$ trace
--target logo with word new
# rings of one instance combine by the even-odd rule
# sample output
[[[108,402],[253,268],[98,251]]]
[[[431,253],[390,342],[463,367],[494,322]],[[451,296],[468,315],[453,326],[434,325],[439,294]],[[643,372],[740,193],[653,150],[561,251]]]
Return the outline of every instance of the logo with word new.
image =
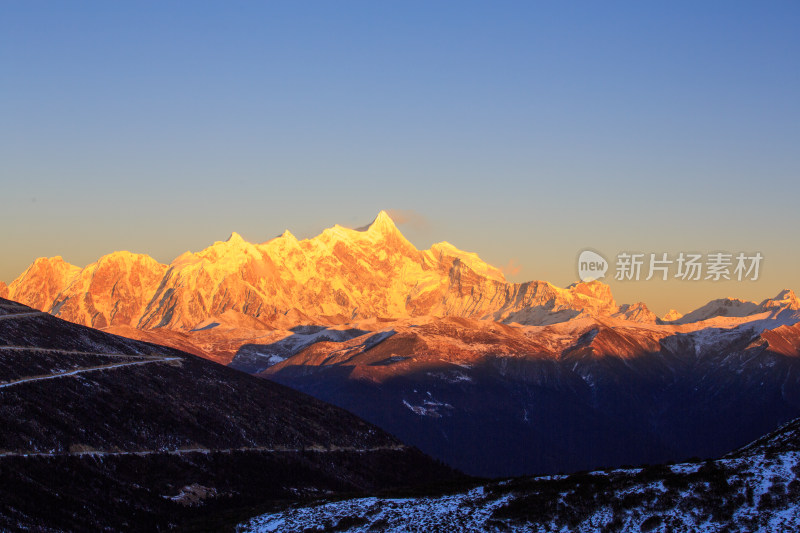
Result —
[[[597,253],[591,250],[585,250],[580,253],[578,260],[578,269],[579,279],[584,282],[588,282],[602,279],[605,275],[608,269],[608,263],[604,257]]]

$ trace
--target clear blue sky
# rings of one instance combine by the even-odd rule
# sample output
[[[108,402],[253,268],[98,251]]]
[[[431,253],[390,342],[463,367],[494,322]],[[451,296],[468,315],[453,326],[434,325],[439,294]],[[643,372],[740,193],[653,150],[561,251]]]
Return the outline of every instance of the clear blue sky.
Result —
[[[800,221],[800,4],[796,2],[72,2],[28,2],[0,3],[0,181],[3,193],[0,279],[9,282],[36,257],[57,255],[82,266],[117,248],[147,253],[165,263],[187,249],[197,250],[235,230],[251,241],[262,242],[288,228],[303,237],[335,223],[357,226],[369,221],[381,209],[414,210],[428,222],[400,228],[421,248],[445,239],[500,266],[514,258],[522,267],[515,280],[546,279],[562,286],[574,280],[576,253],[588,246],[612,255],[618,251],[759,250],[765,255],[764,279],[756,284],[611,284],[620,301],[643,300],[660,312],[673,305],[684,311],[709,297],[727,295],[761,299],[786,286],[800,289],[797,229]]]

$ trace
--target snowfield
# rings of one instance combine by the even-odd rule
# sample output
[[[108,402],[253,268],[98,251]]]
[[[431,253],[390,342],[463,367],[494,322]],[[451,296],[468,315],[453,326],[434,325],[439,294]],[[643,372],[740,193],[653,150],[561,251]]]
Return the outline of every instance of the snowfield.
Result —
[[[266,515],[252,520],[239,530],[250,532],[287,532],[344,528],[337,531],[426,531],[452,531],[479,532],[486,531],[492,511],[504,503],[509,497],[487,500],[483,487],[478,487],[466,493],[436,498],[396,499],[364,498],[331,503],[313,507],[298,508],[278,514]]]
[[[362,532],[373,531],[402,532],[459,531],[521,531],[546,532],[600,531],[705,532],[800,531],[800,508],[797,504],[800,493],[800,452],[792,451],[668,466],[661,466],[512,480],[489,484],[454,494],[435,497],[393,498],[362,498],[338,501],[325,501],[310,505],[289,508],[279,513],[262,515],[240,525],[238,531],[252,533],[322,531]]]

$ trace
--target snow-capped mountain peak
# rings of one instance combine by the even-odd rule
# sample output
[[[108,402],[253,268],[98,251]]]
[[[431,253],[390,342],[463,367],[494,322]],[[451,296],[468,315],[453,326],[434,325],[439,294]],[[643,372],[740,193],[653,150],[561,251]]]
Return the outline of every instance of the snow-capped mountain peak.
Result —
[[[234,231],[234,233],[233,231],[225,242],[234,243],[243,243],[244,241],[243,237],[241,235]]]
[[[800,301],[793,290],[789,289],[782,289],[774,298],[765,300],[761,303],[761,307],[765,309],[781,308],[785,309],[796,310],[800,310]]]
[[[374,233],[387,234],[394,233],[399,231],[394,222],[385,210],[381,210],[373,221],[365,227],[359,229],[362,231],[366,231]]]
[[[277,238],[281,238],[287,240],[293,241],[297,241],[297,238],[292,234],[290,230],[287,229]]]

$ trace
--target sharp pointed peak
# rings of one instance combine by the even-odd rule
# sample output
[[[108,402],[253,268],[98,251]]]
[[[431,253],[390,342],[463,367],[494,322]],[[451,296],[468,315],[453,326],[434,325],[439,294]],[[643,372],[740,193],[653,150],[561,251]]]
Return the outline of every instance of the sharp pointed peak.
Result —
[[[291,243],[300,243],[296,236],[287,229],[284,232],[267,241],[261,244],[265,245],[271,243],[284,243],[282,244]]]
[[[386,210],[381,210],[378,214],[373,222],[373,224],[377,222],[384,222],[388,221],[394,224],[394,222]]]
[[[234,233],[233,231],[225,242],[230,242],[234,243],[245,242],[241,235],[234,231]]]
[[[220,256],[232,254],[240,254],[250,249],[253,245],[244,239],[241,235],[234,231],[230,235],[225,241],[216,241],[211,245],[197,253],[191,255],[198,259],[207,258],[211,256]]]
[[[785,288],[779,292],[773,300],[796,300],[797,298],[795,292],[791,289]]]
[[[390,216],[385,210],[381,210],[373,221],[369,224],[358,229],[358,231],[367,231],[369,232],[386,234],[399,231],[398,230],[395,223]]]

